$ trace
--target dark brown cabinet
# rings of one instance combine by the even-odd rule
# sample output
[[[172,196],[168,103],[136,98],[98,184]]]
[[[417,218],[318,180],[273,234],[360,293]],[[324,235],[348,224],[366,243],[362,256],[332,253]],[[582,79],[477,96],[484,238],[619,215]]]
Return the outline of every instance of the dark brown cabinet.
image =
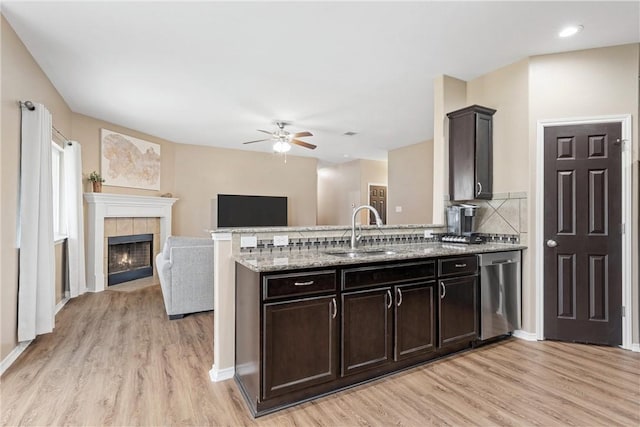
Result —
[[[440,293],[439,298],[439,346],[442,347],[466,341],[470,342],[474,340],[478,337],[479,330],[478,311],[478,284],[476,275],[473,275],[439,280]]]
[[[449,188],[450,200],[461,201],[476,199],[492,199],[492,164],[493,160],[492,147],[492,120],[495,109],[474,105],[447,114],[449,121]]]
[[[263,398],[267,399],[333,380],[338,376],[338,343],[337,303],[335,295],[269,304],[264,305],[264,340],[263,365],[264,369]]]
[[[430,353],[436,349],[436,335],[435,331],[436,319],[436,311],[434,294],[435,282],[430,281],[425,283],[401,285],[395,286],[395,327],[394,340],[395,344],[394,359],[398,361],[419,355]]]
[[[393,300],[390,288],[388,288],[342,294],[342,328],[343,334],[342,376],[353,374],[381,366],[388,363],[392,360],[392,342]]]
[[[424,260],[420,259],[359,265],[338,266],[334,269],[315,269],[258,273],[240,264],[236,264],[236,296],[235,377],[241,391],[254,415],[261,415],[283,407],[341,389],[469,347],[478,334],[477,262],[475,255]]]

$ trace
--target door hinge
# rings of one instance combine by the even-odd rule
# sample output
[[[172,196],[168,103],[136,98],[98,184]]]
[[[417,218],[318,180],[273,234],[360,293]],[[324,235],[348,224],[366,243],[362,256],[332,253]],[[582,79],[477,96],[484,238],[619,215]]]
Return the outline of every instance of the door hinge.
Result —
[[[620,226],[620,234],[625,234],[626,230],[625,229],[625,223],[621,223]]]
[[[621,309],[622,317],[626,317],[626,311],[625,306],[622,306]]]

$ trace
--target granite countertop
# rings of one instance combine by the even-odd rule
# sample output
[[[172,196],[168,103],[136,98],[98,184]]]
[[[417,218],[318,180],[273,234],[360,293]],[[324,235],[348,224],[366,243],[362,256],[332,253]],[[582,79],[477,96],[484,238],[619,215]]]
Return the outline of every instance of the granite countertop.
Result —
[[[493,243],[470,245],[434,242],[432,243],[391,245],[381,246],[369,246],[357,249],[358,256],[354,258],[346,256],[337,256],[336,253],[350,251],[347,247],[341,248],[310,250],[301,250],[275,249],[271,252],[241,254],[234,257],[237,262],[256,272],[266,272],[299,269],[328,267],[366,263],[392,261],[408,259],[439,257],[526,249],[527,247],[519,244]]]

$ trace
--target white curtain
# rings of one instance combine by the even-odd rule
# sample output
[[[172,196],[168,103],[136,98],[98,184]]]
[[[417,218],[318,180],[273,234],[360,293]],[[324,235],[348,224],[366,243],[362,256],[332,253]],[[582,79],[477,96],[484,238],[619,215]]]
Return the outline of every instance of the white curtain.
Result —
[[[52,332],[54,325],[55,288],[52,188],[52,168],[51,151],[52,121],[50,112],[41,104],[35,104],[34,112],[22,107],[21,166],[20,179],[19,270],[18,315],[18,341],[25,341],[34,339],[36,335]]]
[[[65,213],[67,229],[68,269],[68,277],[70,297],[73,298],[86,292],[85,263],[84,240],[83,201],[82,176],[82,164],[81,145],[75,141],[67,141],[64,148],[64,175]]]

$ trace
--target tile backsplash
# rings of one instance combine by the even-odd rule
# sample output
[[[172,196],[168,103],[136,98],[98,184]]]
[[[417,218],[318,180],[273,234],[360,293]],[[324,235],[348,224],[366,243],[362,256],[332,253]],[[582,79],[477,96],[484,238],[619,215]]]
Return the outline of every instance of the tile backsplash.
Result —
[[[527,239],[527,205],[528,201],[526,192],[514,192],[510,193],[504,193],[494,194],[492,200],[475,200],[467,202],[478,206],[476,213],[476,232],[487,235],[495,235],[506,236],[515,235],[519,237],[519,242],[526,245]],[[447,205],[456,204],[457,202],[448,201]]]

